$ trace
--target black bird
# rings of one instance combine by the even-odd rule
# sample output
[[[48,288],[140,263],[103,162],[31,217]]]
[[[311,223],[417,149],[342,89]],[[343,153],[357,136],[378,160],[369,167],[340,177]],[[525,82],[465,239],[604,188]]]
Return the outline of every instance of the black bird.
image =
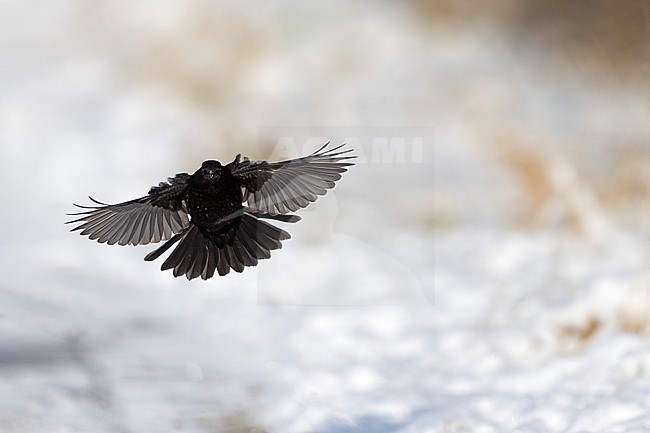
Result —
[[[252,161],[240,154],[226,166],[215,160],[206,160],[194,174],[180,173],[151,188],[146,196],[119,204],[109,205],[90,198],[97,206],[76,206],[87,210],[73,214],[81,217],[67,223],[80,223],[70,231],[81,230],[80,234],[102,243],[125,245],[143,245],[167,240],[164,244],[146,256],[145,261],[153,261],[177,243],[175,248],[162,265],[161,270],[173,269],[174,277],[184,275],[189,279],[200,277],[205,280],[212,277],[216,271],[221,275],[227,275],[231,268],[240,273],[248,266],[257,266],[258,260],[270,257],[270,251],[281,248],[281,241],[291,238],[289,233],[260,219],[268,219],[291,223],[299,221],[300,217],[287,214],[305,207],[332,188],[355,156],[349,154],[353,149],[341,150],[342,145],[326,150],[327,144],[306,157],[278,162]]]

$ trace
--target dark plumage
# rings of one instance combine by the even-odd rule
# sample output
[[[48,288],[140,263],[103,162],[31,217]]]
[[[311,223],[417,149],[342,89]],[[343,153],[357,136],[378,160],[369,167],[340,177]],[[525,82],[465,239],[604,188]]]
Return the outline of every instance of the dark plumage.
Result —
[[[281,241],[291,238],[289,233],[263,220],[267,219],[293,223],[299,221],[300,217],[286,214],[305,207],[332,188],[355,156],[350,155],[352,149],[342,150],[343,145],[326,150],[327,144],[306,157],[279,162],[253,161],[239,155],[225,167],[218,161],[208,160],[193,174],[181,173],[151,188],[147,196],[115,205],[104,204],[91,198],[98,206],[77,206],[86,210],[73,214],[81,217],[67,223],[79,223],[73,229],[101,243],[125,245],[143,245],[167,240],[164,244],[146,256],[145,261],[153,261],[177,243],[175,248],[163,263],[161,270],[172,269],[175,277],[185,275],[188,279],[213,277],[215,270],[221,275],[227,274],[231,268],[240,273],[245,267],[257,265],[259,259],[270,258],[270,251],[281,248]]]

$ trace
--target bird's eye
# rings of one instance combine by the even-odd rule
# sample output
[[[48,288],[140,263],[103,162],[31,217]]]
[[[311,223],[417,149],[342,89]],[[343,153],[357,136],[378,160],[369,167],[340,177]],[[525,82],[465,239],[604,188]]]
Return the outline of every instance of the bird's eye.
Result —
[[[210,168],[203,168],[202,171],[203,176],[207,179],[213,179],[217,178],[219,174],[217,170]]]

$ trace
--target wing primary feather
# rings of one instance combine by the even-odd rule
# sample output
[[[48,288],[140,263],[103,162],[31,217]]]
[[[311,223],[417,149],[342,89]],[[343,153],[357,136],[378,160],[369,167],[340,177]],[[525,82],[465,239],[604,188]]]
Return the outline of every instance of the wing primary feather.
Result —
[[[151,236],[151,222],[152,216],[150,212],[141,212],[144,214],[141,225],[141,229],[139,239],[136,244],[148,244],[150,240]]]

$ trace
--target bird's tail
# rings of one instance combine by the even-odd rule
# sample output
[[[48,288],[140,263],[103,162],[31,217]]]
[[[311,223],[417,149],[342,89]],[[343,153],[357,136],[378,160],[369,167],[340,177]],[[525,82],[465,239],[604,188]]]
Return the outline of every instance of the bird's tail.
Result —
[[[153,261],[159,257],[177,243],[179,243],[161,266],[162,270],[172,269],[175,277],[184,275],[190,280],[199,276],[205,280],[212,277],[216,271],[221,275],[226,275],[231,268],[238,272],[242,272],[246,266],[257,266],[258,260],[270,257],[270,251],[281,248],[281,241],[289,239],[290,234],[258,218],[268,218],[286,222],[295,222],[299,220],[298,216],[286,215],[268,216],[264,214],[243,213],[217,232],[211,232],[203,230],[191,223],[184,231],[176,235],[160,247],[144,257],[146,261]]]
[[[265,213],[261,213],[250,211],[246,213],[250,213],[258,218],[271,219],[283,222],[290,223],[294,223],[300,221],[301,217],[294,215],[284,214],[272,215]]]

